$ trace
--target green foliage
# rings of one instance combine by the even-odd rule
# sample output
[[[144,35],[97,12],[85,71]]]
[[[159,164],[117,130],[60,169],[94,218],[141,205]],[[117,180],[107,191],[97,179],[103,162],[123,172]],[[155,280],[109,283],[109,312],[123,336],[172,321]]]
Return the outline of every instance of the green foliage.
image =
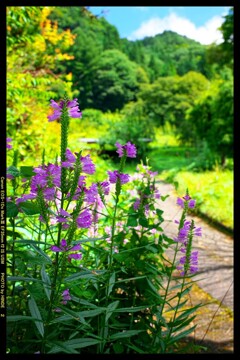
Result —
[[[42,168],[30,183],[21,184],[22,175],[31,178],[32,168],[24,166],[18,169],[16,151],[8,174],[12,177],[11,181],[9,209],[7,227],[8,242],[7,299],[9,305],[7,315],[8,327],[7,344],[10,353],[34,353],[49,354],[56,353],[79,354],[150,353],[166,353],[177,352],[177,342],[195,329],[195,325],[191,327],[192,314],[200,305],[187,307],[187,296],[191,289],[193,275],[188,271],[191,258],[187,255],[184,276],[175,275],[179,243],[166,236],[161,225],[164,221],[163,212],[159,207],[166,197],[161,197],[155,185],[155,174],[150,169],[149,165],[139,164],[137,173],[131,182],[112,181],[110,191],[103,191],[102,184],[90,182],[91,171],[87,168],[91,161],[85,164],[80,151],[72,167],[62,167],[56,158],[54,168],[51,163],[46,168],[44,155],[42,161]],[[68,146],[69,115],[67,111],[68,97],[64,95],[61,117],[61,161],[65,160],[64,154]],[[128,154],[124,152],[118,168],[119,174],[124,174],[124,167]],[[186,240],[188,244],[187,251],[191,252],[194,223]],[[164,254],[165,248],[173,247],[173,259],[167,259]],[[187,203],[179,223],[184,224],[187,212]],[[23,190],[32,199],[27,201],[21,195]],[[37,187],[36,194],[33,190],[33,185]],[[48,190],[54,191],[50,197]],[[181,230],[179,224],[176,234]],[[170,310],[171,318],[167,317]]]
[[[233,80],[231,74],[228,74],[228,77],[212,82],[210,88],[202,94],[200,98],[196,100],[194,106],[189,110],[184,124],[184,128],[181,129],[180,137],[184,142],[188,139],[193,141],[198,145],[206,141],[209,148],[212,152],[220,156],[220,161],[224,166],[226,157],[233,157]]]
[[[102,54],[95,71],[94,77],[92,80],[92,101],[94,98],[94,107],[100,109],[104,112],[108,110],[113,111],[120,109],[127,103],[136,99],[135,94],[139,87],[138,79],[139,81],[138,68],[135,63],[131,62],[123,53],[118,50],[105,50]]]
[[[153,84],[149,84],[142,87],[139,96],[144,102],[144,106],[146,115],[155,122],[156,126],[162,126],[167,122],[175,126],[177,131],[181,127],[186,112],[194,103],[195,98],[205,89],[208,87],[208,81],[201,73],[190,72],[185,75],[180,77],[181,76],[162,77],[157,79]]]
[[[42,152],[47,142],[51,144],[46,151],[48,155],[53,151],[55,155],[59,145],[58,132],[56,128],[56,124],[52,124],[52,131],[47,133],[46,130],[46,122],[42,121],[48,110],[48,99],[57,97],[67,91],[71,96],[71,81],[66,81],[67,77],[65,74],[55,77],[53,70],[57,63],[63,59],[69,58],[65,50],[71,45],[72,39],[70,32],[58,32],[56,26],[49,23],[47,17],[51,9],[47,7],[9,7],[7,10],[7,81],[7,135],[13,138],[15,147],[18,148],[20,161],[26,159],[25,165],[31,164],[27,161],[33,161],[29,157],[29,153],[35,153],[35,158],[40,162]]]
[[[102,146],[109,145],[113,148],[116,142],[125,143],[129,141],[133,143],[137,146],[138,150],[138,158],[145,158],[146,154],[147,154],[148,144],[150,142],[154,139],[154,131],[155,133],[154,123],[145,114],[143,100],[138,100],[140,101],[130,103],[124,107],[124,108],[121,112],[119,118],[114,121],[109,122],[108,129],[103,137],[101,137],[100,143]]]

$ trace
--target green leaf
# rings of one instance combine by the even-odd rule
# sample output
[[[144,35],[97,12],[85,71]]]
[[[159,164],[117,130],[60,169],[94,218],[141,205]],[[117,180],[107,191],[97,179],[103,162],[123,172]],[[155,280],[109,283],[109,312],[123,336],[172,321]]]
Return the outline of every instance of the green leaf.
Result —
[[[124,352],[124,348],[122,344],[116,343],[113,344],[114,353],[118,354],[119,353],[123,353]]]
[[[131,344],[132,345],[128,344],[127,343],[127,347],[128,347],[134,350],[138,353],[144,354],[145,352],[145,351],[141,349],[136,346]]]
[[[131,337],[132,336],[139,334],[141,332],[146,331],[144,330],[127,330],[125,331],[116,333],[111,336],[110,337],[110,341],[117,340],[121,338]]]
[[[19,211],[17,205],[12,202],[7,202],[6,205],[6,217],[16,217]]]
[[[7,230],[6,232],[7,236],[16,238],[21,238],[22,236],[21,234],[15,231]],[[8,240],[8,243],[15,241],[13,240]],[[16,240],[15,243],[17,242]]]
[[[42,281],[34,278],[25,277],[21,276],[9,276],[8,278],[7,276],[7,281],[24,281],[28,282],[30,281],[41,282],[42,284]]]
[[[107,295],[109,296],[115,283],[115,273],[114,271],[109,280],[108,290],[108,294]]]
[[[87,301],[82,299],[80,299],[74,296],[72,296],[72,301],[74,301],[87,306],[90,307],[95,308],[93,309],[98,308],[98,306]]]
[[[31,244],[31,247],[38,253],[46,260],[47,260],[48,263],[52,263],[52,259],[43,251],[34,244]]]
[[[51,282],[49,277],[45,270],[45,266],[43,264],[41,271],[41,275],[43,282],[44,289],[47,297],[48,299],[49,300],[50,300],[51,294]]]
[[[41,321],[42,323],[42,320],[35,318],[34,318],[31,316],[14,315],[13,315],[11,316],[7,316],[7,320],[8,322],[17,321],[24,321],[28,320],[33,321]]]
[[[163,211],[159,209],[156,209],[156,214],[157,212],[158,219],[160,222],[161,224],[164,220],[162,216],[163,212]]]
[[[117,301],[113,301],[115,302],[109,304],[107,308],[105,320],[105,324],[107,324],[108,320],[112,314],[113,312],[117,307],[119,303],[118,299]]]
[[[104,308],[100,308],[91,310],[82,311],[77,314],[84,317],[93,317],[98,315],[106,311],[106,308],[102,307]]]
[[[42,337],[44,336],[44,328],[42,318],[40,312],[36,303],[33,297],[31,297],[28,302],[29,309],[32,316],[33,317],[37,319],[39,321],[35,321],[35,324],[39,332]],[[42,322],[39,322],[40,321]]]
[[[176,320],[180,320],[180,319],[188,316],[197,310],[200,307],[205,305],[203,304],[198,304],[191,308],[183,311],[176,319]]]
[[[191,322],[195,319],[196,315],[193,316],[189,318],[184,319],[186,318],[184,318],[180,320],[176,320],[177,323],[174,322],[172,325],[173,326],[168,325],[173,328],[172,333],[180,330],[184,327],[185,327]]]
[[[29,201],[25,202],[23,202],[19,204],[19,206],[23,212],[27,215],[33,215],[40,214],[40,209],[38,205]]]
[[[129,215],[128,220],[126,226],[136,227],[138,224],[137,219],[137,215]]]
[[[17,240],[16,239],[15,244],[20,244],[33,245],[37,245],[41,244],[46,245],[46,242],[35,241],[33,240],[27,240],[23,239],[21,240]],[[18,235],[22,236],[21,234]]]
[[[139,220],[139,224],[142,226],[147,228],[148,226],[148,222],[147,218],[144,217],[140,217]]]
[[[59,308],[64,312],[62,313],[66,313],[68,315],[61,316],[57,318],[50,322],[53,323],[59,323],[70,320],[75,320],[90,328],[92,328],[91,327],[79,313],[73,311],[67,308],[62,306],[63,305],[58,305],[58,309]]]
[[[69,276],[70,277],[65,278],[64,281],[65,282],[75,281],[76,280],[86,278],[91,279],[95,279],[96,277],[97,276],[105,273],[106,271],[107,270],[103,270],[99,271],[96,271],[96,274],[90,271],[81,271]]]
[[[164,195],[166,196],[161,196],[161,200],[164,201],[171,195]]]
[[[75,338],[77,339],[67,340],[69,341],[64,341],[64,344],[65,348],[72,349],[77,349],[86,347],[98,344],[102,341],[100,340],[89,338]],[[61,349],[61,348],[58,344],[57,346],[52,348],[48,353],[55,353],[60,351]]]
[[[155,295],[156,294],[158,297],[158,299],[160,303],[164,302],[164,301],[161,297],[158,289],[156,289],[156,288],[148,278],[147,277],[147,282],[149,286]]]
[[[182,332],[174,337],[171,337],[171,338],[168,343],[168,345],[172,344],[177,341],[178,341],[182,338],[191,333],[192,333],[192,332],[196,327],[196,325],[193,326],[189,329]]]
[[[135,277],[121,280],[116,281],[116,283],[120,283],[130,281],[139,279],[146,278],[146,276],[137,276],[139,277]]]
[[[9,174],[15,177],[18,177],[20,175],[20,171],[14,166],[9,166],[7,169],[7,174]]]
[[[51,350],[47,352],[48,354],[62,352],[60,353],[75,354],[79,354],[79,352],[68,346],[67,347],[65,341],[64,343],[59,341],[50,341],[52,342],[47,344],[53,344],[53,346]]]
[[[21,176],[25,178],[29,178],[35,175],[35,173],[33,171],[33,167],[31,166],[21,166],[20,169]]]
[[[146,309],[151,307],[154,305],[147,305],[143,306],[134,307],[130,307],[115,309],[114,312],[118,312],[123,313],[121,312],[125,313],[124,312],[130,313],[137,312],[142,310],[146,310]]]

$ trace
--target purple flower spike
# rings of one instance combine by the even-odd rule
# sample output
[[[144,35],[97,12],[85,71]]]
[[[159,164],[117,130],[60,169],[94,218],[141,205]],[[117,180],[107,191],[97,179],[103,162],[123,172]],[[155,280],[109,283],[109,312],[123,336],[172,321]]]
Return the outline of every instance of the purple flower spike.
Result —
[[[59,119],[61,116],[64,103],[63,101],[59,101],[61,102],[59,104],[53,100],[50,100],[51,104],[50,105],[53,109],[54,110],[53,114],[48,116],[48,121],[50,122]],[[77,99],[75,99],[71,101],[68,101],[67,105],[68,111],[69,116],[73,118],[80,118],[82,117],[82,113],[80,112],[78,103]]]
[[[188,206],[189,208],[193,209],[195,207],[196,201],[197,200],[192,199],[190,201],[189,199]]]
[[[109,179],[110,183],[116,183],[117,181],[118,172],[116,169],[115,171],[111,172],[113,171],[108,171]]]
[[[130,143],[131,142],[127,142],[126,145],[121,145],[120,143],[116,142],[115,146],[118,148],[117,152],[119,155],[119,157],[123,157],[126,152],[126,156],[131,158],[135,158],[136,156],[137,151],[135,145]]]
[[[92,219],[91,212],[87,209],[85,210],[78,216],[77,221],[77,226],[80,228],[88,228],[90,227],[92,223]]]
[[[116,171],[111,172],[113,171],[108,171],[109,179],[110,183],[116,183],[118,178],[120,179],[121,184],[125,184],[125,183],[129,182],[130,178],[131,177],[127,174],[119,173],[118,170],[114,170]]]
[[[60,302],[65,305],[68,303],[66,302],[72,299],[69,292],[69,289],[67,289],[62,292],[62,296],[63,300]]]
[[[11,149],[12,147],[12,145],[8,143],[12,142],[12,138],[7,138],[6,140],[7,142],[6,147],[7,149]]]
[[[82,171],[85,173],[90,175],[95,173],[95,166],[92,161],[92,158],[91,160],[89,153],[87,156],[83,157],[80,158],[82,165]]]
[[[182,200],[183,199],[178,197],[177,200],[177,204],[181,206],[183,209],[184,205],[184,201]]]

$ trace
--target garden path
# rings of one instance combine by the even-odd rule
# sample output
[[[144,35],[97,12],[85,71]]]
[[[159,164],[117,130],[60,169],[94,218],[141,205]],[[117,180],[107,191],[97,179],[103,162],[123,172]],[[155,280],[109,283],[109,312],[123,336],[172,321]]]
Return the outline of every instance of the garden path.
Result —
[[[199,287],[226,306],[233,310],[233,250],[234,244],[233,237],[229,236],[213,227],[205,221],[196,216],[188,215],[186,219],[190,220],[194,218],[195,226],[202,228],[202,237],[194,237],[193,245],[194,249],[199,251],[198,255],[199,255],[198,265],[199,269],[198,274],[195,278]],[[159,207],[164,211],[163,215],[164,221],[162,225],[165,234],[172,238],[177,234],[177,225],[174,220],[180,220],[181,213],[182,209],[176,203],[177,195],[174,186],[160,181],[158,183],[158,187],[161,195],[170,195],[165,201],[161,201]],[[172,253],[172,249],[167,249],[167,256],[171,257]]]
[[[197,216],[187,215],[188,220],[194,219],[196,227],[202,227],[202,237],[194,237],[193,245],[194,249],[199,251],[198,262],[199,273],[194,277],[197,285],[191,292],[192,305],[201,303],[205,305],[196,312],[197,316],[195,320],[197,325],[194,333],[187,337],[191,342],[193,339],[195,344],[199,344],[206,347],[205,353],[232,353],[234,350],[234,336],[233,325],[234,321],[233,300],[233,253],[234,241],[232,237],[218,230]],[[159,208],[164,211],[163,215],[164,221],[161,226],[164,230],[164,233],[171,238],[175,237],[177,232],[177,224],[173,222],[180,219],[182,209],[176,204],[177,194],[173,185],[161,181],[157,182],[161,195],[171,195],[164,201],[159,201]],[[171,259],[173,255],[173,250],[167,248],[166,255]]]

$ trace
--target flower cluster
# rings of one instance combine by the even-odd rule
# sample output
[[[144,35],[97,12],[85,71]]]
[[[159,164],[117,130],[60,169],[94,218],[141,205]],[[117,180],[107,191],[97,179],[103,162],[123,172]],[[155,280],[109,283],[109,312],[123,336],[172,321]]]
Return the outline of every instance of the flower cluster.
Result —
[[[177,200],[177,204],[181,206],[183,209],[184,207],[184,203],[187,203],[188,208],[193,209],[195,207],[196,201],[197,200],[191,199],[191,198],[187,193],[184,197],[180,198],[178,196]]]
[[[80,243],[73,246],[72,247],[67,245],[67,243],[65,239],[62,239],[59,247],[54,245],[49,248],[54,252],[61,252],[76,251],[81,249],[81,247]],[[80,253],[72,253],[68,255],[68,260],[71,261],[71,259],[80,260],[81,260],[82,256],[82,254]]]
[[[200,227],[196,228],[193,221],[192,222],[184,220],[183,225],[179,230],[178,236],[174,238],[175,241],[181,243],[182,245],[179,251],[185,255],[180,258],[177,268],[176,268],[181,271],[180,275],[186,275],[188,269],[192,275],[198,271],[198,251],[192,251],[192,242],[193,236],[202,236],[202,231]],[[194,208],[197,200],[191,199],[188,193],[182,198],[177,198],[177,204],[184,208]],[[174,222],[178,224],[181,223],[177,220]]]
[[[116,142],[115,146],[118,148],[117,152],[119,155],[119,157],[123,157],[125,154],[127,157],[134,158],[135,158],[137,153],[137,151],[135,145],[128,142],[124,145],[119,144],[121,143]]]
[[[129,182],[130,180],[130,175],[122,173],[121,173],[117,170],[113,170],[115,171],[108,171],[109,179],[110,183],[114,184],[115,183],[116,183],[119,178],[121,184],[124,184]]]
[[[86,156],[81,156],[80,158],[82,169],[83,172],[90,175],[95,173],[95,166],[92,161],[89,154]],[[65,156],[66,160],[62,162],[62,167],[69,168],[74,168],[74,164],[76,163],[76,159],[75,155],[71,152],[71,150],[67,148],[66,151]]]
[[[51,100],[51,106],[54,112],[53,113],[53,114],[48,116],[49,123],[60,118],[62,114],[62,110],[64,105],[64,101],[63,100],[59,102],[59,104],[53,100]],[[73,118],[81,118],[82,116],[82,114],[79,109],[78,101],[79,100],[75,99],[71,101],[67,101],[67,105],[68,111],[69,116]]]
[[[66,289],[62,292],[61,297],[62,297],[61,304],[66,305],[68,301],[70,301],[72,299],[70,293],[69,289]],[[56,312],[60,312],[63,311],[59,308],[55,308],[54,311]]]

